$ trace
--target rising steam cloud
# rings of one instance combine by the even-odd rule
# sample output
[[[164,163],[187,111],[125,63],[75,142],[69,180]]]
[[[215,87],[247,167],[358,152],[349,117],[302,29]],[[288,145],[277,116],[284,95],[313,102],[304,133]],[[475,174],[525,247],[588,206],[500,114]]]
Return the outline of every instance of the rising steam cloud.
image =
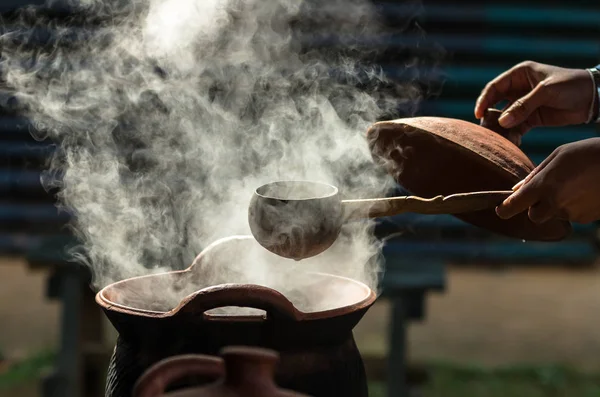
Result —
[[[391,180],[373,165],[364,135],[369,125],[395,109],[401,101],[415,104],[419,95],[416,85],[389,82],[380,70],[363,62],[372,54],[360,49],[353,38],[374,36],[383,30],[373,6],[366,0],[303,1],[299,0],[142,0],[120,1],[83,0],[69,5],[87,15],[86,22],[95,21],[93,30],[76,20],[55,22],[30,10],[23,13],[20,28],[2,36],[2,78],[15,90],[41,135],[56,140],[60,149],[52,162],[50,175],[60,171],[60,203],[75,215],[73,227],[83,243],[80,259],[92,269],[96,288],[128,277],[190,266],[195,256],[215,239],[238,234],[250,234],[247,217],[248,204],[255,187],[274,180],[312,180],[335,184],[346,198],[374,197],[386,193]],[[372,236],[371,221],[348,224],[332,250],[339,253],[339,260],[310,262],[320,271],[347,276],[375,286],[380,264],[377,258],[380,247]],[[344,38],[344,51],[305,49],[308,41],[325,43],[331,33]],[[43,31],[53,31],[51,38],[44,38]],[[292,263],[300,269],[308,265]],[[43,48],[35,43],[46,40]],[[251,259],[247,271],[252,272]]]

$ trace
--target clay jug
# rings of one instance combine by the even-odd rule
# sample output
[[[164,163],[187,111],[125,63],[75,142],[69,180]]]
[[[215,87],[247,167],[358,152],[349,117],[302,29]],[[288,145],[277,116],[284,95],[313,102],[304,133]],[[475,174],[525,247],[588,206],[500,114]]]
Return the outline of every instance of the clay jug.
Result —
[[[134,389],[134,397],[309,397],[292,391],[278,388],[274,380],[275,368],[280,356],[274,351],[266,349],[249,347],[228,347],[223,349],[220,354],[223,359],[201,355],[195,355],[179,356],[162,361],[153,366],[141,376]],[[166,393],[168,387],[183,377],[191,375],[212,376],[222,374],[216,382],[202,387],[194,387]]]

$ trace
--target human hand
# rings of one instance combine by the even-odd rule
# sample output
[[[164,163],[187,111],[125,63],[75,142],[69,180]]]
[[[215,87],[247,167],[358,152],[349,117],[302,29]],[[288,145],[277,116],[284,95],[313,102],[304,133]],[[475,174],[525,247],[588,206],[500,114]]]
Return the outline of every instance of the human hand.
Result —
[[[535,223],[543,223],[554,218],[562,219],[580,223],[588,223],[600,219],[600,138],[592,138],[560,146],[537,167],[533,170],[531,174],[512,189],[516,191],[495,210],[501,219],[508,219],[528,209],[529,218]]]
[[[489,108],[484,112],[484,116],[480,121],[480,125],[499,134],[507,139],[517,146],[520,146],[521,142],[521,138],[522,134],[519,130],[506,129],[501,126],[498,121],[499,117],[502,115],[502,111],[494,108]]]
[[[507,99],[508,104],[499,120],[502,127],[516,131],[522,135],[534,127],[541,126],[561,126],[586,123],[589,117],[589,111],[595,98],[593,79],[585,69],[570,69],[553,66],[530,61],[526,61],[515,66],[497,77],[487,84],[477,100],[475,108],[475,116],[480,120],[484,115],[485,110]]]

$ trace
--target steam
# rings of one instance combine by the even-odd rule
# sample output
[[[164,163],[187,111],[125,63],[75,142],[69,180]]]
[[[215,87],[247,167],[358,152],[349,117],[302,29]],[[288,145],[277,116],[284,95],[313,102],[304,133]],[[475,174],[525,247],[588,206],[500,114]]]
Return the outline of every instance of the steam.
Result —
[[[375,54],[360,47],[355,39],[360,36],[372,37],[383,31],[374,7],[366,0],[329,0],[324,7],[319,1],[283,0],[143,0],[119,1],[83,0],[69,4],[86,17],[57,23],[34,10],[25,10],[19,23],[3,36],[1,69],[5,83],[14,89],[36,127],[36,137],[54,139],[60,148],[49,167],[47,186],[58,186],[61,205],[74,214],[73,228],[83,243],[76,256],[92,269],[95,288],[130,277],[188,267],[203,248],[220,238],[249,233],[247,210],[254,188],[275,180],[311,180],[337,185],[344,198],[381,197],[391,187],[391,178],[374,166],[364,135],[369,125],[384,116],[391,116],[400,103],[416,103],[420,94],[414,83],[392,83],[379,69],[364,62]],[[348,223],[327,257],[314,269],[359,280],[375,288],[381,264],[378,256],[381,247],[372,235],[372,221]],[[344,51],[305,48],[307,43],[325,42],[331,32],[344,39]],[[207,285],[226,280],[226,270],[212,269],[214,279],[201,281]],[[41,31],[53,32],[43,48],[37,44]],[[247,258],[247,273],[253,273],[252,258]],[[269,284],[268,277],[261,273],[261,284]],[[288,266],[304,269],[302,261]]]

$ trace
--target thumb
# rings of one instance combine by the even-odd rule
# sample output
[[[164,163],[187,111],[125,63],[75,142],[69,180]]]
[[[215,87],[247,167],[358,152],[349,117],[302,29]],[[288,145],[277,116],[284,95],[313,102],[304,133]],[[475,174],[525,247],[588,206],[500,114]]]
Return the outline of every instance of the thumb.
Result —
[[[512,191],[515,192],[522,188],[522,187],[528,183],[539,173],[558,155],[558,151],[555,150],[547,157],[536,167],[522,180],[512,187]]]
[[[540,83],[530,92],[526,95],[518,99],[503,112],[498,121],[501,126],[505,128],[512,128],[526,121],[533,112],[543,105],[546,99],[546,85]]]

